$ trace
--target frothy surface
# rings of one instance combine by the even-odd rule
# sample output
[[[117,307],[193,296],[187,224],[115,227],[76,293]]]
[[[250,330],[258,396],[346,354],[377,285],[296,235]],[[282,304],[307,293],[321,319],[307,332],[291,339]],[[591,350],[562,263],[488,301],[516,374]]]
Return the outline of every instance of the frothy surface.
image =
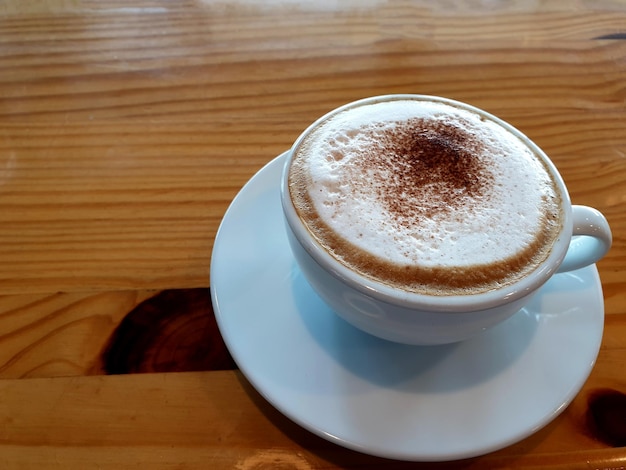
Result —
[[[497,124],[475,113],[435,101],[395,100],[353,107],[332,117],[317,128],[298,148],[290,172],[290,193],[301,218],[315,237],[338,259],[367,275],[415,291],[438,294],[483,291],[512,281],[545,259],[560,227],[560,201],[552,178],[542,162],[519,138]]]

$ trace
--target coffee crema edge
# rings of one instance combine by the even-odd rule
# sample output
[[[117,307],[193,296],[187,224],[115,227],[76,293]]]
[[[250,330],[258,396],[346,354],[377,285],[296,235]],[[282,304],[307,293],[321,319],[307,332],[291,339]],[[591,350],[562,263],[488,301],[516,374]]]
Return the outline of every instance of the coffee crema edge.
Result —
[[[421,266],[395,263],[372,253],[364,253],[363,249],[339,234],[319,216],[308,190],[312,178],[303,166],[298,166],[299,152],[307,143],[306,137],[297,148],[292,149],[294,155],[289,167],[288,188],[293,205],[300,219],[307,230],[326,252],[343,265],[376,282],[413,293],[438,296],[479,294],[513,284],[534,270],[550,255],[552,247],[562,228],[562,205],[553,175],[542,158],[533,151],[534,157],[549,177],[555,189],[552,198],[541,198],[547,209],[538,220],[538,226],[542,227],[525,247],[512,255],[485,264],[481,263],[455,266]],[[462,162],[444,169],[444,176],[455,185],[460,185],[467,194],[474,192],[480,196],[484,185],[490,183],[489,171],[481,170],[480,160],[469,154],[464,159],[456,158]],[[462,151],[479,152],[480,142],[469,138],[457,129],[444,128],[430,128],[439,133],[447,134],[444,151],[450,151],[450,145],[455,146],[454,151],[458,153],[458,143],[464,139]],[[428,154],[420,159],[427,163],[419,169],[429,172],[431,179],[441,171],[436,160],[443,157],[437,154],[439,147],[434,147],[432,142],[439,146],[438,138],[420,142],[429,142]],[[437,206],[430,207],[426,216],[432,215],[432,210],[446,212],[456,201],[447,192]],[[412,121],[411,126],[429,130],[429,123]],[[405,135],[402,140],[402,146],[413,145]],[[411,178],[419,175],[414,169],[409,169]],[[403,218],[403,213],[397,213],[398,218]],[[480,115],[481,120],[489,119]],[[404,187],[403,192],[412,188]],[[392,202],[387,206],[393,208]]]

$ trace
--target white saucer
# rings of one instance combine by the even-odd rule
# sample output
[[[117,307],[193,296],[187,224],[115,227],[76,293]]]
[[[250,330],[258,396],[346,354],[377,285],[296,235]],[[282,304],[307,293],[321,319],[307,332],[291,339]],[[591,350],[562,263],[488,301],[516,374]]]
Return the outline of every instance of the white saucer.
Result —
[[[216,238],[211,263],[211,294],[219,326],[231,354],[249,381],[272,405],[301,426],[339,445],[377,456],[414,461],[454,460],[487,453],[521,440],[550,422],[567,406],[583,386],[597,358],[603,331],[604,309],[600,280],[595,266],[553,277],[529,306],[504,323],[474,339],[454,345],[420,347],[395,344],[365,334],[339,319],[317,296],[302,277],[292,257],[284,231],[279,192],[279,183],[284,154],[263,168],[241,191],[226,213]]]

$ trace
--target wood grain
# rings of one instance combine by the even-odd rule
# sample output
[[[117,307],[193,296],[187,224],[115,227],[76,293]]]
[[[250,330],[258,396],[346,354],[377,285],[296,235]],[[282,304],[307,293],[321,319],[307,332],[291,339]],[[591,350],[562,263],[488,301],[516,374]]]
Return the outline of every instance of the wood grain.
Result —
[[[624,462],[624,449],[612,449],[586,433],[585,415],[580,410],[588,398],[584,391],[566,412],[545,428],[529,438],[502,451],[473,459],[441,464],[414,464],[375,458],[344,449],[313,435],[281,415],[251,388],[240,374],[235,372],[160,374],[78,378],[36,379],[0,382],[0,389],[3,399],[0,405],[0,462],[6,467],[42,465],[51,468],[81,467],[85,465],[102,468],[128,468],[138,465],[158,469],[179,466],[185,468],[239,468],[244,469],[281,468],[309,469],[336,468],[383,468],[387,469],[430,468],[474,469],[491,468],[549,468],[588,469],[590,464],[605,468]],[[46,396],[41,396],[38,389],[46,389]]]
[[[516,0],[512,1],[344,0],[184,0],[178,1],[6,0],[0,4],[0,420],[0,468],[299,468],[498,468],[613,469],[626,467],[626,451],[590,425],[593,398],[604,391],[626,393],[626,31],[626,4],[620,0]],[[237,371],[154,373],[167,362],[172,370],[212,367],[180,356],[165,347],[142,364],[141,374],[107,375],[102,358],[118,332],[142,311],[148,327],[191,328],[207,318],[192,314],[179,324],[175,312],[194,312],[189,308],[158,310],[150,299],[208,289],[212,244],[222,216],[235,195],[256,171],[287,148],[310,122],[336,106],[370,95],[408,92],[440,95],[472,103],[509,121],[538,143],[558,165],[575,203],[594,206],[606,215],[613,229],[614,246],[598,265],[605,295],[606,325],[601,351],[591,376],[572,404],[549,426],[514,446],[477,459],[441,465],[412,465],[373,458],[340,448],[308,433],[281,415],[259,396]],[[129,358],[145,339],[130,335],[124,343]],[[203,336],[194,331],[183,335],[202,342]]]
[[[59,293],[48,295],[12,295],[0,297],[0,378],[26,378],[186,371],[235,369],[236,365],[230,356],[220,335],[211,304],[209,288],[198,288],[161,291],[127,291],[92,293]]]
[[[548,2],[538,11],[520,1],[514,9],[481,14],[471,5],[451,11],[405,2],[334,9],[309,3],[287,9],[278,5],[179,2],[171,5],[148,1],[130,9],[113,3],[74,2],[61,4],[59,14],[39,14],[13,6],[0,25],[1,76],[0,127],[0,224],[6,228],[0,234],[0,294],[101,289],[158,289],[208,286],[210,252],[219,221],[236,192],[256,170],[287,148],[310,121],[336,106],[367,95],[400,92],[431,93],[464,100],[494,112],[524,131],[547,151],[561,169],[576,202],[600,207],[614,223],[622,223],[624,194],[617,188],[623,180],[626,137],[623,131],[623,41],[593,39],[619,29],[626,18],[623,9],[580,11]]]

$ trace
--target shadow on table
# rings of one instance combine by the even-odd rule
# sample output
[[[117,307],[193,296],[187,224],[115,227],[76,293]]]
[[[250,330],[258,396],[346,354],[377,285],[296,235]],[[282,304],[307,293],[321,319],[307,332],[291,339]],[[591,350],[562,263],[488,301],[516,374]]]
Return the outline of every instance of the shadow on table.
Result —
[[[298,425],[281,413],[259,394],[241,372],[236,374],[243,389],[266,419],[301,450],[292,450],[301,457],[312,460],[311,468],[327,468],[322,462],[330,463],[329,468],[378,468],[388,470],[415,470],[438,469],[461,470],[495,468],[515,468],[515,461],[519,458],[532,453],[534,449],[542,443],[564,417],[558,417],[554,422],[522,441],[499,451],[473,458],[454,461],[440,462],[407,462],[368,455],[338,445],[324,439]]]

